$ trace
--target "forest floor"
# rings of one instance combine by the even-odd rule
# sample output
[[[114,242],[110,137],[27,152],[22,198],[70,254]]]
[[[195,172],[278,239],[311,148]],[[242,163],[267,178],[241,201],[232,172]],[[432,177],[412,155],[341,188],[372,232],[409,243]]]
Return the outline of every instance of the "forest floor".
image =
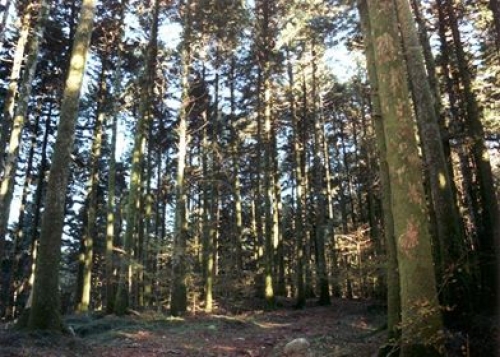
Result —
[[[143,313],[124,317],[108,316],[69,316],[65,319],[75,332],[76,336],[17,332],[3,327],[0,331],[0,356],[5,357],[57,357],[89,356],[94,357],[184,356],[189,357],[210,357],[214,356],[237,357],[271,357],[286,356],[283,349],[287,343],[298,338],[305,338],[310,343],[309,354],[299,356],[330,357],[370,357],[375,355],[379,347],[383,344],[385,336],[384,328],[385,316],[383,309],[371,302],[341,300],[333,300],[332,305],[327,307],[311,306],[298,310],[285,306],[269,311],[250,305],[243,311],[231,311],[219,307],[214,315],[198,313],[179,318],[169,317],[163,314]]]

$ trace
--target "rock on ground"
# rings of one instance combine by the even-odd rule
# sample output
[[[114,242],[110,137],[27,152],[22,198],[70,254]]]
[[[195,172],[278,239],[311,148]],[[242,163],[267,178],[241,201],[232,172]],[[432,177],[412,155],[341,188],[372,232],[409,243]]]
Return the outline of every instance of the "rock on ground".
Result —
[[[284,348],[284,356],[289,357],[309,357],[310,355],[310,349],[309,351],[310,344],[308,340],[304,338],[297,338],[286,344]]]

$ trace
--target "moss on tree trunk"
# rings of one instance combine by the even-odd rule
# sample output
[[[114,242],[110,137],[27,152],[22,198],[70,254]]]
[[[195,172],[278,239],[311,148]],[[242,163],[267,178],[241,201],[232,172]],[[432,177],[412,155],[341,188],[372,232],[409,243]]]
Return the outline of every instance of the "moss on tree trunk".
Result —
[[[372,33],[374,44],[375,59],[381,108],[383,118],[391,192],[391,202],[394,221],[394,231],[397,242],[397,252],[400,281],[400,291],[402,314],[402,336],[401,357],[435,355],[440,347],[440,334],[442,323],[436,288],[430,235],[428,229],[428,216],[422,176],[422,164],[419,156],[412,113],[408,97],[408,88],[404,62],[398,32],[395,6],[393,0],[368,0],[368,6]]]

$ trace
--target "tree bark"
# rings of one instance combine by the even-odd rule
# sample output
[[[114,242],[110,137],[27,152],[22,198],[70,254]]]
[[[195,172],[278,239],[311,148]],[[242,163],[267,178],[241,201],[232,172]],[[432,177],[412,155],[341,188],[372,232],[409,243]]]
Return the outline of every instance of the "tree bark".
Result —
[[[151,32],[146,57],[146,61],[143,76],[141,80],[140,92],[139,115],[135,137],[132,158],[132,164],[126,215],[127,224],[124,237],[124,254],[126,255],[121,257],[119,282],[117,288],[114,311],[117,315],[121,315],[125,314],[129,306],[129,302],[130,298],[129,293],[130,288],[127,283],[128,279],[127,277],[131,266],[132,252],[135,245],[135,235],[138,230],[138,217],[140,213],[140,201],[143,165],[144,160],[143,156],[146,144],[148,130],[150,123],[150,110],[153,92],[152,89],[155,78],[159,19],[159,0],[155,0],[153,10]]]
[[[106,313],[110,314],[114,312],[115,288],[116,283],[113,274],[114,267],[113,264],[113,256],[114,242],[116,234],[115,230],[116,226],[116,156],[118,125],[118,114],[120,110],[119,106],[122,89],[121,80],[122,82],[122,40],[124,32],[124,13],[128,0],[122,0],[120,4],[120,23],[117,38],[118,42],[117,49],[117,61],[114,80],[113,79],[114,101],[114,106],[112,114],[112,123],[111,136],[108,181],[108,199],[106,205],[106,237],[105,260],[105,274],[106,296]]]
[[[178,153],[175,189],[176,196],[175,213],[174,240],[174,249],[172,259],[173,270],[171,304],[171,312],[173,316],[178,316],[187,311],[187,277],[186,254],[188,234],[187,205],[185,174],[186,159],[188,148],[187,122],[188,118],[189,92],[189,84],[188,79],[191,62],[191,50],[190,52],[192,19],[191,8],[191,0],[187,0],[185,7],[185,25],[182,49],[182,70],[181,74],[182,104],[177,131],[178,139]]]
[[[317,82],[316,78],[317,72],[315,40],[311,46],[312,68],[312,91],[314,123],[314,155],[313,164],[314,170],[313,179],[315,218],[315,228],[314,233],[317,270],[317,281],[319,289],[319,305],[330,305],[330,298],[328,275],[325,253],[325,232],[327,232],[325,219],[326,201],[326,186],[324,180],[326,168],[324,154],[321,119],[317,107]]]
[[[270,307],[274,307],[274,298],[273,257],[274,253],[273,238],[273,205],[274,197],[273,192],[272,177],[274,173],[272,171],[272,157],[273,153],[271,139],[273,128],[272,129],[271,98],[271,83],[268,63],[264,69],[263,89],[264,95],[264,126],[263,135],[264,157],[264,185],[265,233],[264,255],[265,259],[264,268],[265,298]]]
[[[295,294],[296,300],[295,304],[297,308],[304,308],[306,301],[305,293],[304,276],[304,224],[303,220],[304,214],[304,205],[303,184],[301,166],[301,151],[305,149],[300,139],[298,120],[296,109],[295,97],[293,92],[295,84],[292,62],[290,56],[290,51],[287,49],[287,69],[289,85],[288,94],[289,99],[292,124],[292,137],[293,159],[293,173],[295,178],[296,196],[296,210],[294,218],[295,228],[295,237],[296,251],[295,255],[296,265],[296,282],[297,290]]]
[[[482,306],[495,310],[498,300],[498,285],[499,273],[497,269],[500,251],[500,215],[493,178],[489,152],[485,144],[485,134],[480,111],[472,85],[472,81],[469,66],[463,46],[454,7],[452,1],[445,0],[445,6],[456,52],[458,68],[463,88],[466,113],[466,127],[471,147],[472,156],[477,167],[476,171],[482,210],[481,214],[482,222],[482,227],[479,237],[479,251],[481,255],[480,260],[482,272],[483,296]]]
[[[37,146],[37,138],[39,131],[40,120],[43,115],[43,105],[40,100],[37,106],[36,118],[31,135],[31,143],[27,161],[26,178],[24,183],[18,222],[17,232],[15,232],[13,242],[14,251],[11,257],[12,263],[10,268],[9,281],[6,285],[8,289],[8,297],[5,299],[8,303],[5,315],[8,318],[14,318],[17,314],[17,304],[19,296],[23,289],[22,281],[24,277],[20,274],[21,269],[23,250],[27,240],[24,234],[24,230],[26,217],[26,205],[31,186],[33,179],[32,173],[34,160],[35,150]]]
[[[362,28],[365,38],[365,53],[367,60],[367,68],[371,89],[370,93],[371,97],[373,124],[376,137],[378,153],[380,161],[380,166],[379,171],[381,186],[381,196],[383,216],[383,223],[387,260],[386,264],[387,284],[387,303],[388,339],[390,344],[394,344],[399,336],[398,328],[401,321],[401,308],[399,276],[396,241],[394,230],[394,221],[391,204],[391,193],[389,172],[389,168],[387,160],[387,151],[384,128],[384,123],[381,111],[378,84],[377,71],[375,62],[374,41],[372,34],[370,19],[368,11],[368,5],[366,0],[357,1],[360,14]]]
[[[392,207],[395,235],[397,239],[397,252],[400,277],[400,291],[402,311],[402,336],[401,357],[439,355],[442,346],[439,340],[439,333],[442,327],[442,323],[436,288],[430,237],[427,227],[427,210],[421,172],[421,161],[418,155],[418,148],[413,127],[412,114],[408,98],[408,90],[404,65],[398,32],[395,6],[392,0],[369,0],[368,5],[374,49],[381,109],[384,121],[384,134],[387,145],[387,160],[389,168]]]
[[[235,85],[236,78],[235,74],[236,68],[236,60],[234,55],[231,60],[231,69],[229,81],[230,85],[230,112],[232,136],[231,151],[233,166],[233,181],[234,203],[235,225],[235,238],[233,243],[234,247],[234,263],[238,270],[238,274],[240,274],[243,268],[242,253],[243,231],[243,221],[242,200],[241,191],[240,168],[240,152],[239,148],[240,142],[239,132],[236,126],[236,108]]]
[[[46,202],[41,231],[39,249],[36,264],[35,280],[33,292],[33,300],[28,322],[28,329],[59,330],[64,329],[59,310],[59,265],[61,254],[61,241],[64,223],[64,211],[69,169],[74,141],[75,125],[78,114],[78,106],[85,68],[86,59],[93,27],[95,8],[95,0],[84,0],[82,6],[70,60],[70,66],[67,77],[61,106],[59,127],[53,155],[46,196]]]
[[[14,111],[16,99],[19,88],[22,66],[27,43],[31,26],[32,10],[33,12],[32,6],[27,6],[24,11],[23,17],[21,22],[22,24],[13,59],[12,60],[12,65],[7,92],[4,99],[3,116],[0,134],[0,173],[4,172],[4,166],[7,143],[13,124]],[[2,247],[3,243],[0,239],[0,257],[3,253]],[[5,238],[0,237],[3,241]]]
[[[5,255],[4,248],[8,225],[10,207],[14,193],[15,175],[17,168],[21,137],[28,111],[28,105],[31,94],[32,86],[38,61],[39,43],[44,31],[49,12],[49,6],[46,0],[40,3],[40,10],[34,30],[34,35],[25,60],[25,69],[21,81],[19,81],[24,54],[30,30],[30,25],[32,6],[28,6],[23,21],[23,26],[17,46],[5,105],[0,142],[0,174],[3,168],[3,177],[0,188],[0,260]],[[7,157],[4,163],[5,145],[9,133],[10,135]],[[17,106],[14,111],[17,96]]]
[[[403,43],[414,104],[420,140],[423,146],[423,155],[426,163],[425,168],[428,172],[430,184],[431,201],[436,219],[436,225],[437,241],[440,248],[440,259],[437,266],[437,279],[449,274],[456,275],[458,271],[449,271],[458,263],[463,251],[462,246],[464,237],[459,213],[451,183],[451,177],[445,157],[444,152],[435,101],[440,99],[434,97],[427,76],[422,49],[416,31],[416,27],[408,0],[396,0],[398,16]],[[457,303],[456,289],[449,284],[444,287],[442,279],[440,283],[444,291],[443,296],[443,302],[450,304]]]
[[[105,103],[107,94],[105,73],[106,69],[105,59],[103,57],[101,65],[100,82],[98,93],[98,101],[96,113],[97,115],[94,127],[94,138],[91,149],[90,166],[90,175],[87,184],[87,198],[88,202],[87,221],[84,228],[82,244],[83,244],[83,271],[81,295],[76,308],[77,312],[84,313],[88,311],[90,303],[92,284],[92,274],[94,250],[94,242],[97,235],[96,225],[97,215],[97,192],[99,180],[99,170],[98,166],[101,155],[102,139],[103,134],[105,117]]]
[[[35,193],[34,192],[33,217],[31,224],[30,246],[31,260],[31,265],[27,284],[30,290],[30,295],[34,283],[36,263],[36,259],[39,239],[39,228],[41,216],[41,211],[44,194],[44,189],[49,163],[47,157],[47,150],[49,142],[49,135],[52,128],[52,113],[55,106],[55,101],[52,99],[49,100],[49,111],[46,118],[44,134],[42,143],[40,163],[38,171],[38,176]]]

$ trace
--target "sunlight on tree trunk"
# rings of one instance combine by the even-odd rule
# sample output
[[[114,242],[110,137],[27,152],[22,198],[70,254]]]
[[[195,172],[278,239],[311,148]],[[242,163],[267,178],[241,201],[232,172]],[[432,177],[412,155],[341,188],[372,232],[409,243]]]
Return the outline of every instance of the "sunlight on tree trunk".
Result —
[[[405,55],[413,100],[415,109],[420,141],[422,145],[423,156],[426,163],[425,167],[428,172],[430,184],[430,189],[436,222],[437,244],[440,248],[439,261],[437,261],[437,277],[448,275],[456,276],[459,272],[451,270],[458,262],[463,252],[462,246],[463,236],[461,222],[451,183],[451,176],[444,156],[444,152],[435,102],[440,99],[434,97],[428,80],[421,46],[416,31],[416,27],[408,0],[397,0],[396,2]],[[449,285],[443,286],[441,281],[441,287],[444,291],[443,296],[443,302],[450,305],[455,304],[462,298],[468,298],[458,296],[457,287]]]
[[[401,311],[400,290],[396,243],[394,232],[394,223],[391,202],[391,194],[389,173],[389,169],[387,161],[387,151],[384,133],[384,123],[381,112],[374,49],[374,43],[372,35],[368,7],[366,0],[359,0],[358,7],[360,13],[362,28],[366,39],[365,46],[365,50],[367,61],[367,69],[371,87],[372,117],[377,143],[378,154],[380,158],[380,167],[379,171],[382,191],[381,195],[383,215],[384,233],[387,258],[386,268],[387,282],[388,337],[389,343],[394,343],[398,336],[398,329],[401,318]]]
[[[139,117],[134,142],[129,193],[127,201],[127,209],[126,218],[127,224],[124,239],[124,246],[125,256],[121,257],[119,281],[114,306],[114,312],[118,315],[124,315],[129,307],[130,299],[129,293],[131,288],[127,283],[127,275],[130,274],[132,255],[136,243],[135,238],[138,231],[138,226],[140,211],[140,196],[144,155],[148,130],[150,123],[150,109],[152,97],[152,90],[151,85],[154,81],[156,70],[156,63],[159,17],[159,0],[154,1],[153,13],[151,21],[152,25],[150,37],[146,55],[146,61],[140,89],[141,95],[139,106]]]
[[[396,10],[391,0],[369,0],[368,5],[371,29],[374,42],[375,59],[382,116],[384,121],[384,130],[387,147],[387,161],[389,168],[392,208],[394,220],[394,232],[397,239],[397,251],[400,280],[400,291],[402,311],[402,337],[401,356],[405,357],[438,355],[442,347],[440,339],[442,324],[437,295],[430,238],[427,228],[427,213],[421,173],[421,161],[418,155],[418,149],[413,127],[412,114],[408,99],[408,91],[404,66],[397,29]]]
[[[187,293],[186,250],[188,229],[187,204],[185,174],[186,159],[188,148],[188,136],[187,129],[189,94],[189,83],[188,79],[191,60],[190,44],[191,38],[191,1],[188,0],[185,6],[185,14],[186,24],[182,47],[182,66],[181,77],[182,100],[181,109],[177,130],[178,140],[178,153],[175,189],[176,198],[175,209],[174,244],[172,260],[172,274],[171,312],[173,316],[179,316],[186,312],[187,308]]]
[[[61,242],[64,220],[64,211],[69,169],[71,159],[70,154],[73,148],[75,127],[84,72],[93,24],[95,9],[95,0],[84,0],[76,33],[70,61],[70,66],[67,78],[61,106],[58,133],[54,149],[45,202],[45,207],[40,236],[40,242],[36,264],[35,280],[33,290],[33,299],[27,327],[33,329],[63,330],[63,325],[59,309],[59,265],[61,254]]]

